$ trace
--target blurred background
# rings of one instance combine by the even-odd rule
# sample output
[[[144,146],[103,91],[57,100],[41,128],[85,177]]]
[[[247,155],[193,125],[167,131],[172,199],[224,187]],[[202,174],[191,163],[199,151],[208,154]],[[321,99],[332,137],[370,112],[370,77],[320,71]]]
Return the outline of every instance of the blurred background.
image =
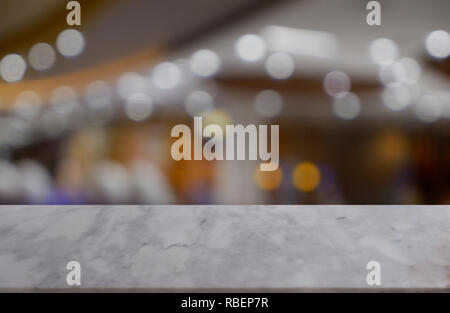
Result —
[[[366,0],[229,0],[220,2],[205,0],[99,0],[81,1],[81,26],[67,26],[67,0],[1,0],[0,8],[0,204],[400,204],[450,204],[450,2],[446,0],[409,0],[381,1],[381,26],[369,26],[366,22]],[[280,168],[273,172],[258,172],[259,161],[173,161],[169,149],[175,139],[170,137],[170,129],[177,124],[193,125],[193,116],[203,115],[206,124],[280,124]]]

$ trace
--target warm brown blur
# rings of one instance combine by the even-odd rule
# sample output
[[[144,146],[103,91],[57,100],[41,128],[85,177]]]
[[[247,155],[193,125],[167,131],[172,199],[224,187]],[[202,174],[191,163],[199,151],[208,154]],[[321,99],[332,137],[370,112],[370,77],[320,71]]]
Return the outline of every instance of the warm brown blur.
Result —
[[[65,0],[8,0],[0,4],[0,203],[63,204],[167,204],[450,204],[450,43],[449,2],[445,0],[382,2],[382,26],[367,26],[365,1],[288,0],[278,1],[254,0],[229,0],[220,4],[206,0],[178,1],[81,1],[81,26],[67,26]],[[280,165],[275,172],[259,172],[259,161],[225,161],[174,161],[171,156],[171,128],[180,123],[193,128],[193,116],[203,116],[206,122],[220,125],[231,124],[280,125]]]

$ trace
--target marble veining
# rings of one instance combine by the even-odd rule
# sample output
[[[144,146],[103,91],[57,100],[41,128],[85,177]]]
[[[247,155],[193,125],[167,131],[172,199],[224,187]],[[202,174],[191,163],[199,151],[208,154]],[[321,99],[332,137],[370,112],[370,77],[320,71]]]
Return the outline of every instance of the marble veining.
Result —
[[[381,264],[382,288],[450,288],[450,206],[270,206],[242,205],[233,206],[0,206],[0,289],[17,288],[69,288],[66,283],[66,264],[73,259],[81,263],[82,271],[82,288],[323,288],[373,288],[366,285],[366,264],[373,259]]]

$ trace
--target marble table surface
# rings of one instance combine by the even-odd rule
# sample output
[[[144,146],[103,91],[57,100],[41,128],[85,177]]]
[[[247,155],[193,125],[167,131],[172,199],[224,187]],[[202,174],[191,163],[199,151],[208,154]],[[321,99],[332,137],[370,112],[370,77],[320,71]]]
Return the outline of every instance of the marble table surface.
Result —
[[[335,288],[442,288],[450,291],[450,206],[240,206],[0,206],[0,290],[42,290],[54,288],[121,289],[133,288],[146,290],[172,288],[177,290],[216,289],[261,290],[303,290]],[[73,259],[81,264],[81,287],[69,287],[66,282],[66,264]],[[366,266],[369,261],[378,261],[381,267],[381,287],[368,286],[366,282],[367,271]]]

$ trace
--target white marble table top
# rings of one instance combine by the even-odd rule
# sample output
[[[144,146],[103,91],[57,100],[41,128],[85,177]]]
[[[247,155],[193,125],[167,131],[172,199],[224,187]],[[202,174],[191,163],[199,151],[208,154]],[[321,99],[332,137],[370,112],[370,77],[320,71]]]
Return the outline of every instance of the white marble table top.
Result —
[[[279,288],[299,290],[313,288],[377,288],[366,284],[367,263],[374,260],[381,264],[381,288],[439,288],[450,289],[450,206],[245,206],[0,206],[0,289],[71,288],[66,284],[67,262],[74,260],[81,264],[81,286],[75,288],[168,288],[187,289],[198,288],[275,289]]]

